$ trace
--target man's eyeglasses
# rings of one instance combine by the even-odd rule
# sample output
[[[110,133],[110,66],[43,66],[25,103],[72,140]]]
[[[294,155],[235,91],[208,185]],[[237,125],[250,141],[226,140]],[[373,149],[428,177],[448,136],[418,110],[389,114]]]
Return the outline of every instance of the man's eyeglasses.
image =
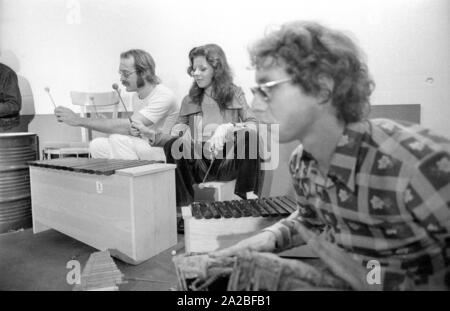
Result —
[[[292,80],[292,78],[288,78],[284,79],[267,82],[250,88],[254,96],[259,96],[266,102],[269,100],[270,96],[269,97],[270,89],[275,86]]]
[[[134,73],[138,72],[136,71],[130,71],[132,72],[124,71],[120,71],[118,72],[120,76],[122,76],[127,79]]]

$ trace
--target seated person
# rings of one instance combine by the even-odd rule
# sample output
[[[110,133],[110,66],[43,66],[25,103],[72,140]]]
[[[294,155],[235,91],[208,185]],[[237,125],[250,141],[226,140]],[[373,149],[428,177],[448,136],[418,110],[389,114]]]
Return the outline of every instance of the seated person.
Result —
[[[217,44],[209,44],[192,49],[189,54],[189,63],[188,74],[192,76],[194,80],[188,95],[183,99],[177,124],[172,128],[172,135],[168,135],[136,122],[133,126],[139,129],[140,133],[150,138],[150,143],[155,146],[163,146],[168,163],[177,163],[176,176],[176,197],[177,207],[189,205],[194,199],[194,192],[193,185],[201,183],[206,176],[206,181],[228,181],[236,179],[235,194],[245,198],[247,192],[252,192],[259,194],[262,183],[262,174],[260,168],[260,158],[257,151],[259,140],[256,134],[256,119],[248,114],[248,106],[243,92],[241,88],[233,84],[231,72],[223,51]],[[241,153],[240,157],[235,155]]]
[[[258,86],[252,89],[255,95],[252,109],[258,109],[264,116],[259,119],[280,124],[280,142],[300,141],[302,145],[293,152],[289,166],[296,194],[298,209],[286,219],[282,220],[258,234],[223,250],[211,253],[212,257],[238,255],[247,250],[255,252],[276,252],[304,244],[309,241],[320,241],[349,259],[344,265],[358,267],[366,273],[361,275],[350,275],[364,284],[368,284],[368,262],[378,262],[381,276],[371,279],[384,290],[450,289],[450,156],[449,141],[416,124],[382,119],[366,119],[373,82],[358,47],[348,36],[315,23],[293,22],[284,25],[256,43],[250,52]],[[323,257],[323,261],[332,259]]]
[[[12,131],[19,126],[20,122],[20,111],[22,107],[22,100],[20,90],[18,85],[18,81],[17,74],[10,68],[4,64],[0,63],[0,132],[8,132]]]
[[[121,82],[128,92],[134,92],[132,102],[134,114],[130,118],[148,126],[152,126],[163,133],[168,133],[177,120],[179,107],[172,91],[162,84],[155,73],[155,63],[152,57],[148,52],[141,50],[131,50],[121,54],[119,71]],[[140,137],[136,130],[132,128],[129,119],[106,119],[82,118],[69,109],[61,106],[54,109],[57,120],[72,126],[79,126],[105,133],[112,134],[107,137],[93,139],[90,143],[90,153],[93,158],[122,159],[134,160],[138,159],[153,160],[166,160],[162,148],[151,147],[146,140]]]

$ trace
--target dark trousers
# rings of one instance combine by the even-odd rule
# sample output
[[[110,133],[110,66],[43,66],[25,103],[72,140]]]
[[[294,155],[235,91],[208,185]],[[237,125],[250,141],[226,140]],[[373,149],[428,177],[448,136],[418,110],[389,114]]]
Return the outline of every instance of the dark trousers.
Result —
[[[226,143],[222,153],[215,158],[205,181],[230,181],[236,179],[235,189],[234,193],[240,197],[246,200],[246,193],[252,191],[259,196],[262,188],[264,175],[261,169],[261,159],[259,155],[259,150],[260,142],[256,132],[248,129],[239,132],[235,132],[233,140]],[[191,204],[194,200],[194,192],[193,185],[201,183],[211,163],[210,157],[202,152],[204,143],[195,144],[189,141],[191,147],[188,151],[183,149],[186,145],[181,144],[183,137],[178,138],[173,138],[164,145],[164,150],[167,163],[172,163],[177,165],[175,172],[176,182],[176,200],[177,208]],[[182,158],[178,155],[183,152]],[[172,152],[174,149],[175,146],[176,152]]]

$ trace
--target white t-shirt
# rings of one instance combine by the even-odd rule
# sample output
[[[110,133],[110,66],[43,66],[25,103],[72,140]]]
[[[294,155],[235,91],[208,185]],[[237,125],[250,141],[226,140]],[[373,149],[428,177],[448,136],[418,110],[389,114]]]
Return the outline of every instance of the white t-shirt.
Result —
[[[155,127],[164,133],[170,133],[171,128],[173,127],[177,120],[180,108],[173,92],[165,86],[158,84],[147,97],[143,99],[139,99],[138,94],[134,92],[132,100],[133,111],[138,112],[146,118],[154,123]]]

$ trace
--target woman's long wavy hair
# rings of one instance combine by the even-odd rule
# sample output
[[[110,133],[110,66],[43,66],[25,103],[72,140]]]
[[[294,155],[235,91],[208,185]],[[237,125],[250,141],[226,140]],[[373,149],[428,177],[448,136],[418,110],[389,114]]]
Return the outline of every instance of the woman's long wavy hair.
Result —
[[[250,50],[251,63],[257,67],[262,66],[264,61],[270,56],[276,61],[281,60],[287,72],[292,78],[294,83],[298,84],[306,94],[317,96],[321,94],[326,94],[325,101],[331,100],[331,104],[336,108],[338,118],[346,123],[356,122],[366,117],[370,110],[370,96],[374,88],[374,83],[369,74],[368,69],[361,52],[354,42],[346,35],[340,32],[329,29],[319,24],[311,22],[292,22],[283,25],[279,30],[274,31],[256,43]],[[331,90],[324,82],[323,77],[331,79],[334,85]]]
[[[234,95],[233,82],[232,74],[225,55],[221,47],[215,44],[208,44],[193,48],[189,53],[189,59],[190,65],[187,70],[187,73],[192,77],[193,69],[193,62],[195,57],[204,56],[209,65],[211,65],[214,71],[212,79],[212,96],[216,101],[221,109],[225,109],[229,104],[231,102]],[[200,105],[204,95],[204,89],[199,87],[194,80],[189,92],[189,95],[193,102]]]

